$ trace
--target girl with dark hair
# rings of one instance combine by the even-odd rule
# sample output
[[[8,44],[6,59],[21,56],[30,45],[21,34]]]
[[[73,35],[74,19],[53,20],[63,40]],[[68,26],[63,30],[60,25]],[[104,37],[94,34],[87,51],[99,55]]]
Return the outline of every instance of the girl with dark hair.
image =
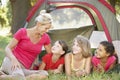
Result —
[[[96,51],[95,56],[93,56],[92,61],[93,67],[93,71],[104,72],[105,72],[111,69],[115,66],[117,60],[115,56],[114,57],[115,49],[112,43],[111,43],[107,41],[103,41],[101,42],[100,43]]]
[[[46,55],[42,57],[42,63],[40,65],[39,69],[42,70],[46,70],[52,73],[54,73],[54,74],[63,72],[64,60],[64,56],[67,52],[68,51],[68,47],[66,43],[64,41],[60,40],[56,41],[54,45],[53,45],[51,49],[52,53],[46,54]]]

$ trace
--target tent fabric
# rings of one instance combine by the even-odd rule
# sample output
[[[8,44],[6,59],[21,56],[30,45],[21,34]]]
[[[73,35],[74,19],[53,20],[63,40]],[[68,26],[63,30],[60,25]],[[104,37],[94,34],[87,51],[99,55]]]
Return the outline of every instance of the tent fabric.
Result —
[[[32,18],[31,20],[28,20],[28,18],[27,19],[28,23],[29,22],[28,26],[29,28],[32,24],[33,26],[34,18],[39,12],[39,10],[44,9],[45,9],[46,5],[63,4],[72,3],[79,5],[87,10],[91,13],[96,23],[96,25],[99,31],[100,30],[104,30],[109,41],[114,40],[120,40],[120,24],[116,18],[114,13],[113,12],[112,6],[111,8],[110,5],[107,7],[106,6],[108,5],[106,5],[101,2],[100,1],[102,0],[47,0],[47,2],[48,1],[48,4],[46,4],[46,2],[45,3],[46,0],[42,0],[38,0],[40,1],[38,2],[43,1],[41,4],[41,7],[40,5],[38,9],[38,3],[36,7],[35,5],[33,9],[35,9],[35,10],[31,10],[34,15],[34,17],[32,13]],[[63,34],[64,32],[64,37],[65,36],[64,38],[67,40],[70,39],[69,37],[68,39],[69,34],[70,36],[74,36],[71,39],[75,36],[75,35],[80,34],[85,31],[89,33],[86,34],[90,36],[91,35],[91,31],[93,30],[93,27],[92,30],[90,28],[90,31],[86,30],[89,28],[85,29],[79,28],[78,30],[78,27],[76,32],[76,29],[73,29],[72,32],[74,33],[71,33],[71,29],[67,31],[67,30],[58,30],[50,31],[49,33],[51,37],[52,38],[56,38],[56,39],[53,40],[61,39],[62,38],[63,40]],[[59,31],[62,34],[58,36]],[[28,17],[30,16],[31,16],[31,14],[29,15],[28,16]],[[64,31],[66,32],[65,34]],[[59,38],[56,37],[61,37]],[[109,6],[110,8],[108,8]],[[68,35],[66,35],[67,33]]]
[[[88,26],[79,28],[65,29],[51,30],[47,33],[50,35],[50,36],[52,40],[52,45],[55,41],[59,40],[63,40],[67,42],[67,44],[71,44],[71,43],[75,36],[76,37],[78,35],[82,35],[88,38],[89,40],[90,34],[92,34],[93,29],[94,31],[94,26],[92,25],[90,26]]]
[[[98,0],[103,4],[114,13],[116,13],[116,10],[105,0]]]
[[[28,23],[27,27],[32,27],[33,26],[35,21],[35,17],[41,12],[39,11],[46,8],[46,4],[45,0],[42,0],[44,2],[40,3],[42,1],[40,0],[38,0],[39,4],[37,2],[35,6],[33,6],[33,7],[29,13],[28,18],[27,16],[26,20]],[[40,5],[42,6],[39,6]],[[37,8],[36,9],[36,7],[37,7]]]
[[[80,3],[80,2],[89,4],[91,4],[86,6],[90,7],[90,5],[94,6],[99,12],[101,14],[95,13],[99,15],[96,16],[100,18],[98,19],[101,20],[102,27],[104,28],[104,26],[108,28],[108,30],[107,35],[109,33],[113,41],[114,40],[120,40],[120,37],[119,32],[117,28],[120,28],[120,24],[116,18],[114,14],[115,13],[112,13],[110,9],[109,9],[100,2],[97,0],[48,0],[49,2],[53,2],[53,5],[55,3],[59,3],[60,1],[63,2],[67,2],[65,3],[70,2],[75,2]],[[99,27],[101,26],[96,26]]]
[[[29,15],[26,19],[26,21],[30,22],[28,21],[30,21],[32,17],[38,9],[40,6],[41,8],[41,6],[44,2],[44,0],[38,0],[38,2],[36,4],[29,13],[28,15]]]

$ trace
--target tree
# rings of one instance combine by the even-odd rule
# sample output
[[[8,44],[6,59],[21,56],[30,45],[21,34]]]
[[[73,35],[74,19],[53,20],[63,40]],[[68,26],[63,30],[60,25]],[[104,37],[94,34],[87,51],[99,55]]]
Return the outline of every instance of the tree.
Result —
[[[31,3],[30,0],[10,0],[12,9],[12,19],[11,32],[14,34],[19,28],[24,27],[24,23],[29,11],[31,7]]]
[[[113,7],[114,8],[115,8],[116,2],[118,0],[108,0]]]
[[[108,1],[112,6],[112,7],[116,9],[116,14],[120,14],[120,9],[119,11],[120,7],[120,0],[108,0]]]

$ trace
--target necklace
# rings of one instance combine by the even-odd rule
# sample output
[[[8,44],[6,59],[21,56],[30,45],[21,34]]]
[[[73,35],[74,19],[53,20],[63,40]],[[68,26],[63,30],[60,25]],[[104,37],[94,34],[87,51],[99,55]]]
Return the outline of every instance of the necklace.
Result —
[[[83,59],[82,64],[81,66],[80,64],[80,67],[76,69],[77,68],[74,68],[73,62],[74,64],[73,55],[72,53],[72,57],[71,66],[72,70],[76,72],[76,71],[83,70],[85,66],[85,61],[87,60]]]

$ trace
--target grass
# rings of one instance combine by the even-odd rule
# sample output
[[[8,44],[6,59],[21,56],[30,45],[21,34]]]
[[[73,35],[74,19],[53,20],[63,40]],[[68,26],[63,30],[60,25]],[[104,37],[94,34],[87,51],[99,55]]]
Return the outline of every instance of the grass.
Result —
[[[106,73],[102,74],[104,73],[99,74],[101,73],[95,73],[95,72],[87,76],[83,77],[72,77],[72,79],[70,80],[120,80],[120,73],[114,73],[114,72],[110,74],[104,74]],[[5,47],[11,39],[11,36],[0,36],[0,64],[1,64],[3,59],[5,55],[4,52],[5,54],[4,48],[5,50]],[[44,80],[67,80],[66,76],[64,75],[66,74],[49,74],[49,77]]]
[[[1,64],[1,63],[5,55],[5,50],[4,50],[6,46],[11,39],[11,37],[10,36],[4,37],[6,36],[0,36],[0,66]]]

